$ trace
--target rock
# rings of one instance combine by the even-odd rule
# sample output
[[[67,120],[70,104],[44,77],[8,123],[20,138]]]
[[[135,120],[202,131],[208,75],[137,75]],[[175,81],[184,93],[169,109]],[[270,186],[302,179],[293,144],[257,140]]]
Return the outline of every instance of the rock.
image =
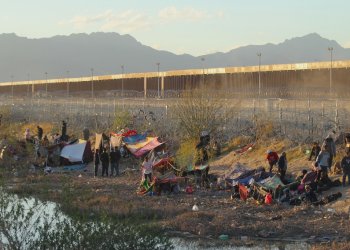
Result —
[[[195,205],[192,207],[192,211],[199,211],[199,209],[197,205]]]
[[[248,236],[241,236],[241,240],[243,241],[247,241],[248,240]]]
[[[272,217],[269,219],[274,221],[277,220],[281,220],[282,218],[282,216],[281,215],[277,215]]]
[[[258,232],[258,236],[265,238],[269,237],[269,235],[270,237],[272,233],[265,230],[260,231]]]
[[[223,234],[219,236],[219,239],[222,240],[228,240],[229,238],[229,236],[225,234]]]

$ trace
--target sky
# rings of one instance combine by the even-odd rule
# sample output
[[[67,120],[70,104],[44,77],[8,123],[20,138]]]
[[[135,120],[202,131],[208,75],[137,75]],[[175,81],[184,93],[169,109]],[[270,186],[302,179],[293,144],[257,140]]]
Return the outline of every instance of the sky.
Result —
[[[225,52],[238,47],[252,44],[257,45],[269,43],[280,43],[287,39],[303,36],[315,32],[328,39],[335,40],[343,47],[350,48],[350,34],[349,30],[350,16],[350,0],[210,0],[62,0],[58,1],[48,0],[0,0],[0,33],[13,33],[30,38],[36,38],[51,37],[57,35],[69,35],[73,33],[114,32],[121,34],[130,34],[143,44],[150,46],[156,49],[166,50],[178,54],[186,53],[197,56],[215,52]]]

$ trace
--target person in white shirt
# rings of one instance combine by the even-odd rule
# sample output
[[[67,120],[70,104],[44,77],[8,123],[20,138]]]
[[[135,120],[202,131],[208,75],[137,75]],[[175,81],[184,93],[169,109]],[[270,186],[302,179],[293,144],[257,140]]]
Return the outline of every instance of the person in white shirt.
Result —
[[[144,179],[146,180],[148,177],[150,183],[151,181],[152,183],[152,167],[153,163],[151,159],[150,159],[148,155],[147,155],[144,160],[141,167],[143,174]]]

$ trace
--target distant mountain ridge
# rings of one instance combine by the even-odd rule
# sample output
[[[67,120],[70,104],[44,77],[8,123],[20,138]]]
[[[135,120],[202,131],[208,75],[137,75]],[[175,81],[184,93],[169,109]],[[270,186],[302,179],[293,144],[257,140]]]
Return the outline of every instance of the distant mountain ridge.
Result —
[[[258,65],[257,51],[262,54],[261,64],[274,64],[295,63],[319,61],[330,61],[330,54],[327,47],[333,47],[333,60],[350,60],[350,49],[343,48],[336,41],[326,39],[315,33],[286,40],[280,44],[251,45],[240,47],[227,52],[219,52],[196,57],[188,54],[179,55],[166,51],[158,50],[142,44],[130,35],[121,35],[117,33],[96,33],[86,34],[82,33],[65,36],[56,36],[49,38],[31,39],[11,34],[0,34],[0,82],[11,81],[11,75],[14,81],[33,79],[44,79],[46,71],[48,78],[61,78],[87,76],[91,74],[91,67],[95,75],[116,74],[121,74],[121,65],[124,65],[125,73],[155,71],[157,70],[156,62],[160,62],[160,71],[198,68],[205,67],[205,68]],[[205,58],[204,62],[200,61],[203,56]]]

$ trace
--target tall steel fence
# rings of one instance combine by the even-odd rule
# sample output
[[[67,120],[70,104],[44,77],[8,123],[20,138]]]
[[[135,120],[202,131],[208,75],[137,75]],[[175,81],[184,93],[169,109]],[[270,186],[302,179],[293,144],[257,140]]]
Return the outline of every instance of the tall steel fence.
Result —
[[[36,96],[32,97],[14,98],[9,97],[0,99],[0,112],[9,112],[12,121],[35,122],[35,123],[48,122],[59,125],[63,119],[78,128],[90,127],[96,130],[106,129],[111,125],[118,112],[127,111],[136,119],[145,119],[150,126],[176,126],[177,118],[173,111],[175,105],[182,98],[166,98],[162,99],[154,98],[122,98],[118,96],[107,96],[98,98],[68,97],[64,98]],[[269,121],[273,124],[278,133],[292,139],[301,140],[321,140],[329,130],[350,131],[350,100],[346,99],[296,98],[286,98],[282,99],[272,98],[241,98],[237,97],[231,98],[222,97],[226,107],[235,106],[235,113],[224,129],[228,130],[234,134],[249,134],[259,120]]]

